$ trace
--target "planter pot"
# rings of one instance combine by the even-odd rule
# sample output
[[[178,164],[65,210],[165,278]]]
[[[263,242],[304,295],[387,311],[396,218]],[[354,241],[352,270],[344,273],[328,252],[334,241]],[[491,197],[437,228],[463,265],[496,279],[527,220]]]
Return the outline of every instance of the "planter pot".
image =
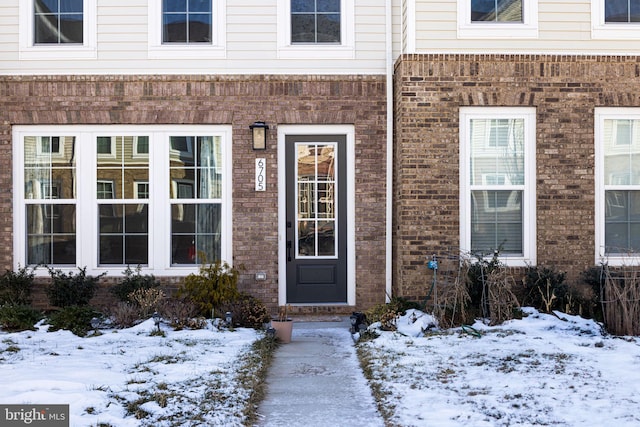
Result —
[[[271,320],[271,325],[275,330],[275,334],[279,341],[283,343],[290,343],[291,341],[293,321],[290,319],[282,321],[276,320]]]

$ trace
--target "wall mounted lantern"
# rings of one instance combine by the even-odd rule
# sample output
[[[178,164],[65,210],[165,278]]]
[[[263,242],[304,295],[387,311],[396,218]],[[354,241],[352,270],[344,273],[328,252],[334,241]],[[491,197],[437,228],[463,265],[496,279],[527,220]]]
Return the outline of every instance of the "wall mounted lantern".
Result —
[[[252,132],[252,142],[253,150],[266,150],[266,144],[267,130],[270,127],[262,121],[257,121],[249,126]]]

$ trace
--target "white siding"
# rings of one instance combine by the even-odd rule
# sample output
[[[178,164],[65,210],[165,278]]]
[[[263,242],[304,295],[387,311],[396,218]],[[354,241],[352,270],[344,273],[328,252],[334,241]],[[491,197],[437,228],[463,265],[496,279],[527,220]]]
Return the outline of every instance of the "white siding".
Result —
[[[593,38],[591,31],[592,27],[591,4],[590,0],[539,0],[538,9],[538,24],[539,30],[537,38],[529,38],[459,39],[457,32],[457,0],[403,0],[407,2],[415,2],[416,12],[415,21],[416,29],[415,52],[405,53],[543,53],[566,54],[626,54],[635,55],[640,54],[640,43],[636,40],[626,39],[613,41]],[[640,25],[635,28],[640,38]]]
[[[44,60],[40,59],[18,60],[19,44],[18,3],[25,0],[3,0],[0,4],[0,74],[154,74],[177,73],[204,74],[295,74],[383,74],[385,70],[385,0],[355,1],[355,53],[352,58],[336,59],[319,58],[279,59],[277,52],[277,0],[227,0],[226,15],[226,49],[221,58],[213,59],[205,56],[188,59],[150,59],[149,48],[148,2],[156,0],[99,0],[97,10],[97,59],[71,60]]]

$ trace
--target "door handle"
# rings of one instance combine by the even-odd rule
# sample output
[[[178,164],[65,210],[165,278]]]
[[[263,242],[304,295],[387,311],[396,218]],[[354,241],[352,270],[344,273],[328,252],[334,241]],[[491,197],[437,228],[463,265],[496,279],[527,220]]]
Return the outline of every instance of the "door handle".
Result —
[[[287,249],[287,261],[290,262],[291,262],[292,259],[291,254],[292,245],[292,241],[288,240],[286,245]]]

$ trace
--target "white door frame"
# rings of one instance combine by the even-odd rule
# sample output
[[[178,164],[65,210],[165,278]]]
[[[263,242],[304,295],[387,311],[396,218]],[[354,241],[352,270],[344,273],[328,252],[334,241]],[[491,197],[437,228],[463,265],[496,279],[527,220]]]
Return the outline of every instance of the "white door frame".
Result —
[[[287,135],[331,135],[340,134],[346,136],[347,193],[347,229],[346,233],[347,243],[347,305],[354,306],[356,302],[355,264],[356,260],[355,251],[355,130],[353,125],[278,125],[278,132],[278,241],[278,305],[286,305],[286,299],[286,215],[286,179],[285,140]]]

